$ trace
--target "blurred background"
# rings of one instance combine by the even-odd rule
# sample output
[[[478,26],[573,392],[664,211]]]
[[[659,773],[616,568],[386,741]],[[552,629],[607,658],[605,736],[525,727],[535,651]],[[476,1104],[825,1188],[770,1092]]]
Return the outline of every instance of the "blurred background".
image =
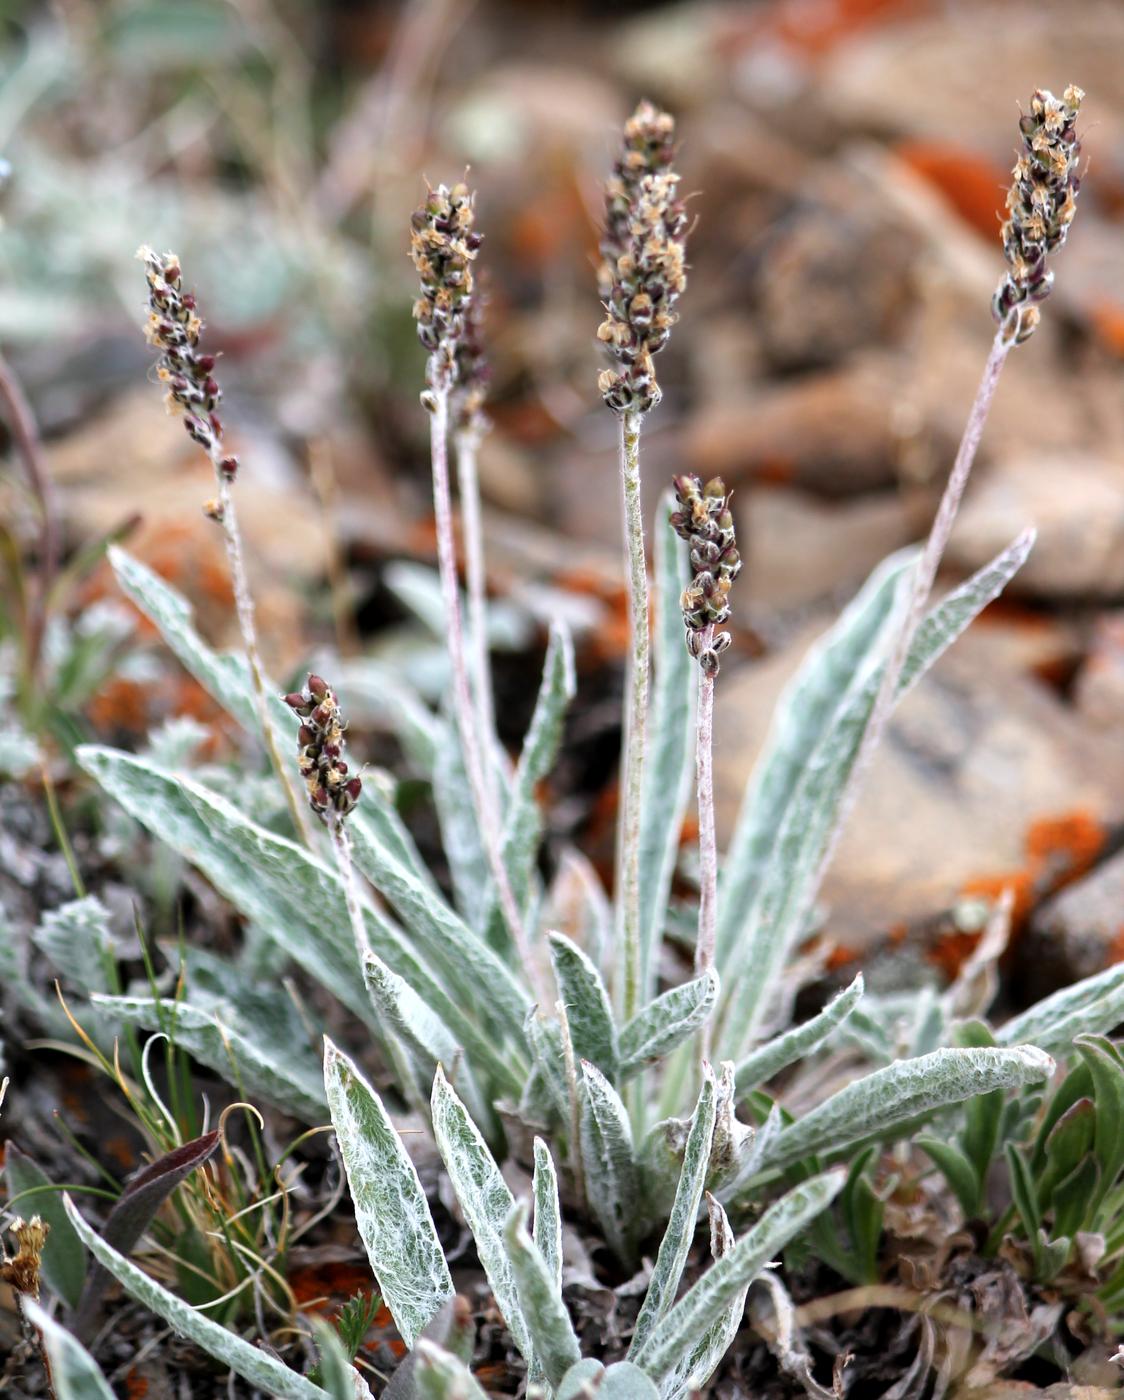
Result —
[[[162,409],[140,330],[146,293],[137,244],[177,251],[221,359],[228,438],[243,460],[237,490],[269,667],[281,679],[326,650],[344,654],[332,676],[359,723],[356,752],[391,766],[397,761],[374,721],[386,665],[430,696],[442,688],[441,653],[423,627],[433,550],[422,354],[412,327],[408,219],[429,181],[468,179],[477,191],[494,424],[481,453],[501,725],[514,746],[527,722],[549,617],[565,615],[577,637],[581,685],[550,807],[555,834],[578,837],[609,879],[625,625],[613,418],[597,396],[595,259],[604,180],[626,116],[644,95],[675,113],[694,223],[681,321],[659,366],[664,401],[647,422],[642,456],[651,521],[671,472],[722,473],[732,487],[745,567],[734,593],[736,640],[718,687],[717,762],[721,824],[727,831],[782,681],[880,557],[924,533],[994,333],[988,304],[1003,265],[998,232],[1020,115],[1035,88],[1081,85],[1087,177],[1041,329],[1007,366],[948,563],[947,582],[987,561],[1029,522],[1041,532],[1030,565],[907,704],[876,764],[825,891],[831,967],[900,947],[947,972],[969,947],[985,901],[1012,884],[1023,941],[1016,974],[1028,995],[1124,955],[1124,585],[1124,7],[1119,0],[771,0],[673,5],[326,0],[11,0],[1,8],[0,346],[22,378],[42,424],[71,558],[111,533],[190,595],[208,639],[233,644],[236,632],[220,538],[199,508],[212,490],[210,465]],[[219,723],[206,697],[141,633],[103,566],[76,585],[55,629],[121,639],[72,684],[72,733],[134,743],[173,714]],[[13,458],[1,484],[0,511],[16,541],[35,539],[35,509]]]

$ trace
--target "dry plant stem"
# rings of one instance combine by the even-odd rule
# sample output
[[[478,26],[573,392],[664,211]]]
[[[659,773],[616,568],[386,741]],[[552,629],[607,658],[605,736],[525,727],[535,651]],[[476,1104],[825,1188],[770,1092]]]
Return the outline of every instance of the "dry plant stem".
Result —
[[[18,379],[4,357],[0,355],[0,395],[11,436],[23,460],[30,488],[38,503],[41,521],[39,571],[34,607],[28,625],[26,664],[29,684],[33,685],[37,675],[51,590],[59,563],[59,538],[57,504],[53,482],[45,462],[40,435],[34,414]]]
[[[957,454],[928,537],[914,572],[909,600],[884,671],[868,725],[813,888],[817,890],[833,856],[835,847],[873,754],[884,735],[912,643],[920,625],[968,480],[1005,360],[1013,343],[1002,339],[1002,329],[995,336]]]
[[[535,960],[502,858],[499,818],[491,799],[485,778],[480,737],[477,732],[461,617],[452,516],[447,447],[448,423],[448,389],[432,388],[431,449],[439,575],[446,619],[453,688],[454,710],[480,835],[502,913],[519,956],[543,1005],[549,1003],[549,992]]]
[[[284,791],[295,832],[305,845],[311,848],[313,844],[304,811],[287,766],[283,763],[277,748],[274,729],[269,716],[265,686],[257,641],[253,601],[246,573],[239,529],[230,484],[216,466],[216,475],[219,491],[219,520],[223,531],[240,629],[252,679],[255,709],[268,755]]]
[[[465,553],[471,676],[479,736],[485,747],[485,778],[493,808],[499,807],[495,778],[495,714],[487,635],[486,574],[477,463],[477,455],[480,439],[480,431],[470,427],[455,434],[454,440],[461,511],[462,535]]]
[[[625,1022],[638,1012],[641,992],[639,850],[650,665],[649,594],[644,541],[639,455],[641,415],[633,410],[620,415],[621,432],[620,453],[631,645],[624,720],[622,806],[617,853],[618,927],[621,956],[620,994],[623,1017]]]
[[[700,667],[697,708],[696,767],[700,867],[700,900],[695,962],[695,976],[704,975],[715,962],[718,864],[715,825],[713,769],[713,719],[715,675]],[[702,1059],[710,1059],[711,1025],[708,1021],[701,1033]],[[714,625],[709,625],[702,631],[700,649],[705,652],[713,643]]]

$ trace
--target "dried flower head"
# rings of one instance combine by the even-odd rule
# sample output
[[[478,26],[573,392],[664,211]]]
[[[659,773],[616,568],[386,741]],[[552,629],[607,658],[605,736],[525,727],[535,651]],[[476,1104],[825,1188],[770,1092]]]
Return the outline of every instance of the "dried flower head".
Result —
[[[618,259],[627,251],[630,241],[630,226],[641,182],[647,176],[669,170],[674,156],[675,125],[672,115],[661,111],[648,101],[642,101],[625,125],[622,148],[605,187],[605,222],[600,245],[602,260],[598,275],[600,295],[607,303],[612,294]]]
[[[1013,166],[1013,182],[1007,197],[1008,217],[1002,227],[1004,253],[1009,267],[993,298],[993,313],[1005,341],[1021,343],[1031,336],[1040,318],[1039,304],[1051,292],[1053,273],[1046,265],[1047,256],[1061,248],[1074,217],[1080,181],[1078,167],[1080,144],[1074,124],[1085,93],[1071,84],[1060,100],[1047,90],[1038,90],[1031,99],[1030,111],[1019,120],[1024,149]]]
[[[232,482],[238,470],[238,457],[226,453],[223,446],[223,425],[216,412],[222,393],[214,374],[217,356],[200,352],[199,344],[204,325],[197,312],[194,294],[183,291],[181,264],[176,254],[157,255],[150,247],[142,246],[135,255],[144,263],[149,289],[149,314],[145,329],[146,340],[161,352],[157,364],[157,375],[167,386],[166,402],[170,412],[183,415],[185,428],[191,438],[208,453],[221,480]]]
[[[625,145],[607,187],[605,230],[599,283],[607,313],[597,335],[621,368],[602,371],[598,386],[608,406],[617,412],[647,412],[661,397],[651,357],[665,347],[677,318],[674,305],[686,285],[685,240],[688,214],[678,191],[679,178],[669,166],[673,152],[674,119],[643,102],[625,128]]]
[[[474,197],[465,184],[459,183],[450,189],[444,185],[429,189],[426,198],[413,215],[410,253],[421,280],[421,293],[413,308],[420,341],[430,353],[428,376],[432,389],[450,389],[457,380],[457,351],[465,333],[465,321],[474,285],[472,264],[483,238],[474,231]]]
[[[13,1257],[0,1263],[0,1278],[18,1293],[38,1300],[42,1255],[51,1227],[37,1215],[25,1222],[22,1218],[16,1218],[9,1229],[16,1240],[17,1252]]]
[[[343,760],[345,726],[335,694],[319,675],[309,674],[305,690],[285,695],[285,702],[302,720],[297,737],[299,770],[306,784],[310,805],[321,817],[331,812],[340,818],[346,817],[356,805],[361,794],[362,783],[359,777],[349,777],[348,764]]]
[[[722,478],[714,478],[703,486],[698,476],[682,475],[673,479],[679,508],[669,516],[672,527],[689,545],[689,555],[694,577],[681,596],[688,650],[699,662],[705,674],[712,676],[718,673],[720,655],[731,643],[730,633],[713,630],[728,620],[730,613],[728,597],[731,586],[741,567],[728,495]]]

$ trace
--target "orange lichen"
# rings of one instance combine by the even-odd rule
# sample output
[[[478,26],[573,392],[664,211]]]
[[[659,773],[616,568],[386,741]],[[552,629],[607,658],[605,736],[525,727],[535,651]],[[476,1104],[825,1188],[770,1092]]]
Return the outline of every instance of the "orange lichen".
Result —
[[[1100,300],[1089,307],[1088,312],[1095,335],[1104,348],[1117,357],[1124,358],[1124,306],[1109,300]]]
[[[1124,961],[1124,925],[1121,925],[1111,943],[1106,958],[1105,965],[1109,966]]]
[[[845,944],[837,944],[829,950],[825,960],[825,969],[830,972],[836,972],[848,967],[860,960],[861,951]]]
[[[1006,191],[1010,179],[1002,168],[972,151],[937,141],[907,140],[897,144],[896,153],[908,167],[934,187],[967,224],[989,239],[994,239],[1005,212]]]
[[[149,1379],[138,1372],[135,1367],[131,1367],[125,1378],[125,1393],[128,1400],[143,1400],[149,1391]]]
[[[1028,826],[1024,840],[1025,862],[1023,868],[997,874],[974,877],[963,884],[960,894],[966,898],[982,898],[994,904],[1007,888],[1013,892],[1013,903],[1011,923],[1012,936],[1020,932],[1037,902],[1089,872],[1104,847],[1106,836],[1104,824],[1087,810],[1078,808],[1052,817],[1037,819]],[[951,976],[955,974],[979,936],[948,932],[937,938],[926,956]]]
[[[1027,833],[1026,848],[1029,861],[1044,875],[1052,878],[1057,871],[1057,882],[1052,885],[1051,890],[1089,871],[1104,847],[1106,832],[1102,822],[1084,809],[1075,809],[1056,818],[1041,819],[1033,823]]]

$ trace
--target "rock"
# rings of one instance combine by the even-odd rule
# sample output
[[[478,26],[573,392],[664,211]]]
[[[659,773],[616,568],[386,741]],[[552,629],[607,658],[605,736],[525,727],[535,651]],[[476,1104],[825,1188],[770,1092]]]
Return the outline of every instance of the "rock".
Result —
[[[1124,461],[1071,453],[1031,453],[1001,460],[972,482],[948,549],[947,559],[965,570],[976,569],[1001,550],[1025,525],[1036,525],[1039,537],[1027,563],[1012,582],[1011,593],[1051,598],[1117,598],[1124,594]]]
[[[703,476],[724,475],[731,486],[755,478],[817,490],[834,497],[879,489],[895,481],[899,442],[894,420],[894,403],[904,381],[902,360],[879,351],[852,357],[844,367],[814,373],[740,396],[705,402],[685,424],[682,444],[687,467]]]
[[[1032,972],[1030,994],[1087,977],[1124,958],[1124,851],[1105,860],[1083,879],[1056,894],[1037,911],[1028,930],[1027,956],[1022,963]]]
[[[736,494],[735,503],[740,549],[746,563],[734,595],[736,611],[743,617],[755,617],[759,611],[784,614],[804,609],[828,599],[851,595],[877,562],[921,533],[901,495],[891,492],[827,504],[807,494],[785,488],[752,487]]]
[[[920,257],[920,238],[901,221],[888,216],[885,204],[870,199],[869,182],[832,160],[812,168],[807,186],[765,233],[752,278],[756,319],[770,366],[783,371],[836,364],[851,352],[897,334],[915,298],[914,264]]]
[[[843,836],[823,893],[829,912],[827,933],[840,944],[863,949],[894,928],[928,923],[966,895],[996,896],[1006,884],[1014,885],[1019,914],[1066,875],[1091,864],[1110,828],[1124,817],[1124,736],[1093,735],[1049,689],[1005,663],[1004,648],[995,648],[992,664],[983,664],[973,648],[954,647],[902,705],[871,768]],[[779,691],[800,661],[815,627],[764,663],[724,673],[719,684],[716,719],[716,784],[720,833],[727,837]]]
[[[1090,724],[1103,731],[1119,733],[1124,729],[1124,612],[1111,612],[1102,615],[1095,622],[1088,655],[1074,685],[1073,698],[1077,710]]]

